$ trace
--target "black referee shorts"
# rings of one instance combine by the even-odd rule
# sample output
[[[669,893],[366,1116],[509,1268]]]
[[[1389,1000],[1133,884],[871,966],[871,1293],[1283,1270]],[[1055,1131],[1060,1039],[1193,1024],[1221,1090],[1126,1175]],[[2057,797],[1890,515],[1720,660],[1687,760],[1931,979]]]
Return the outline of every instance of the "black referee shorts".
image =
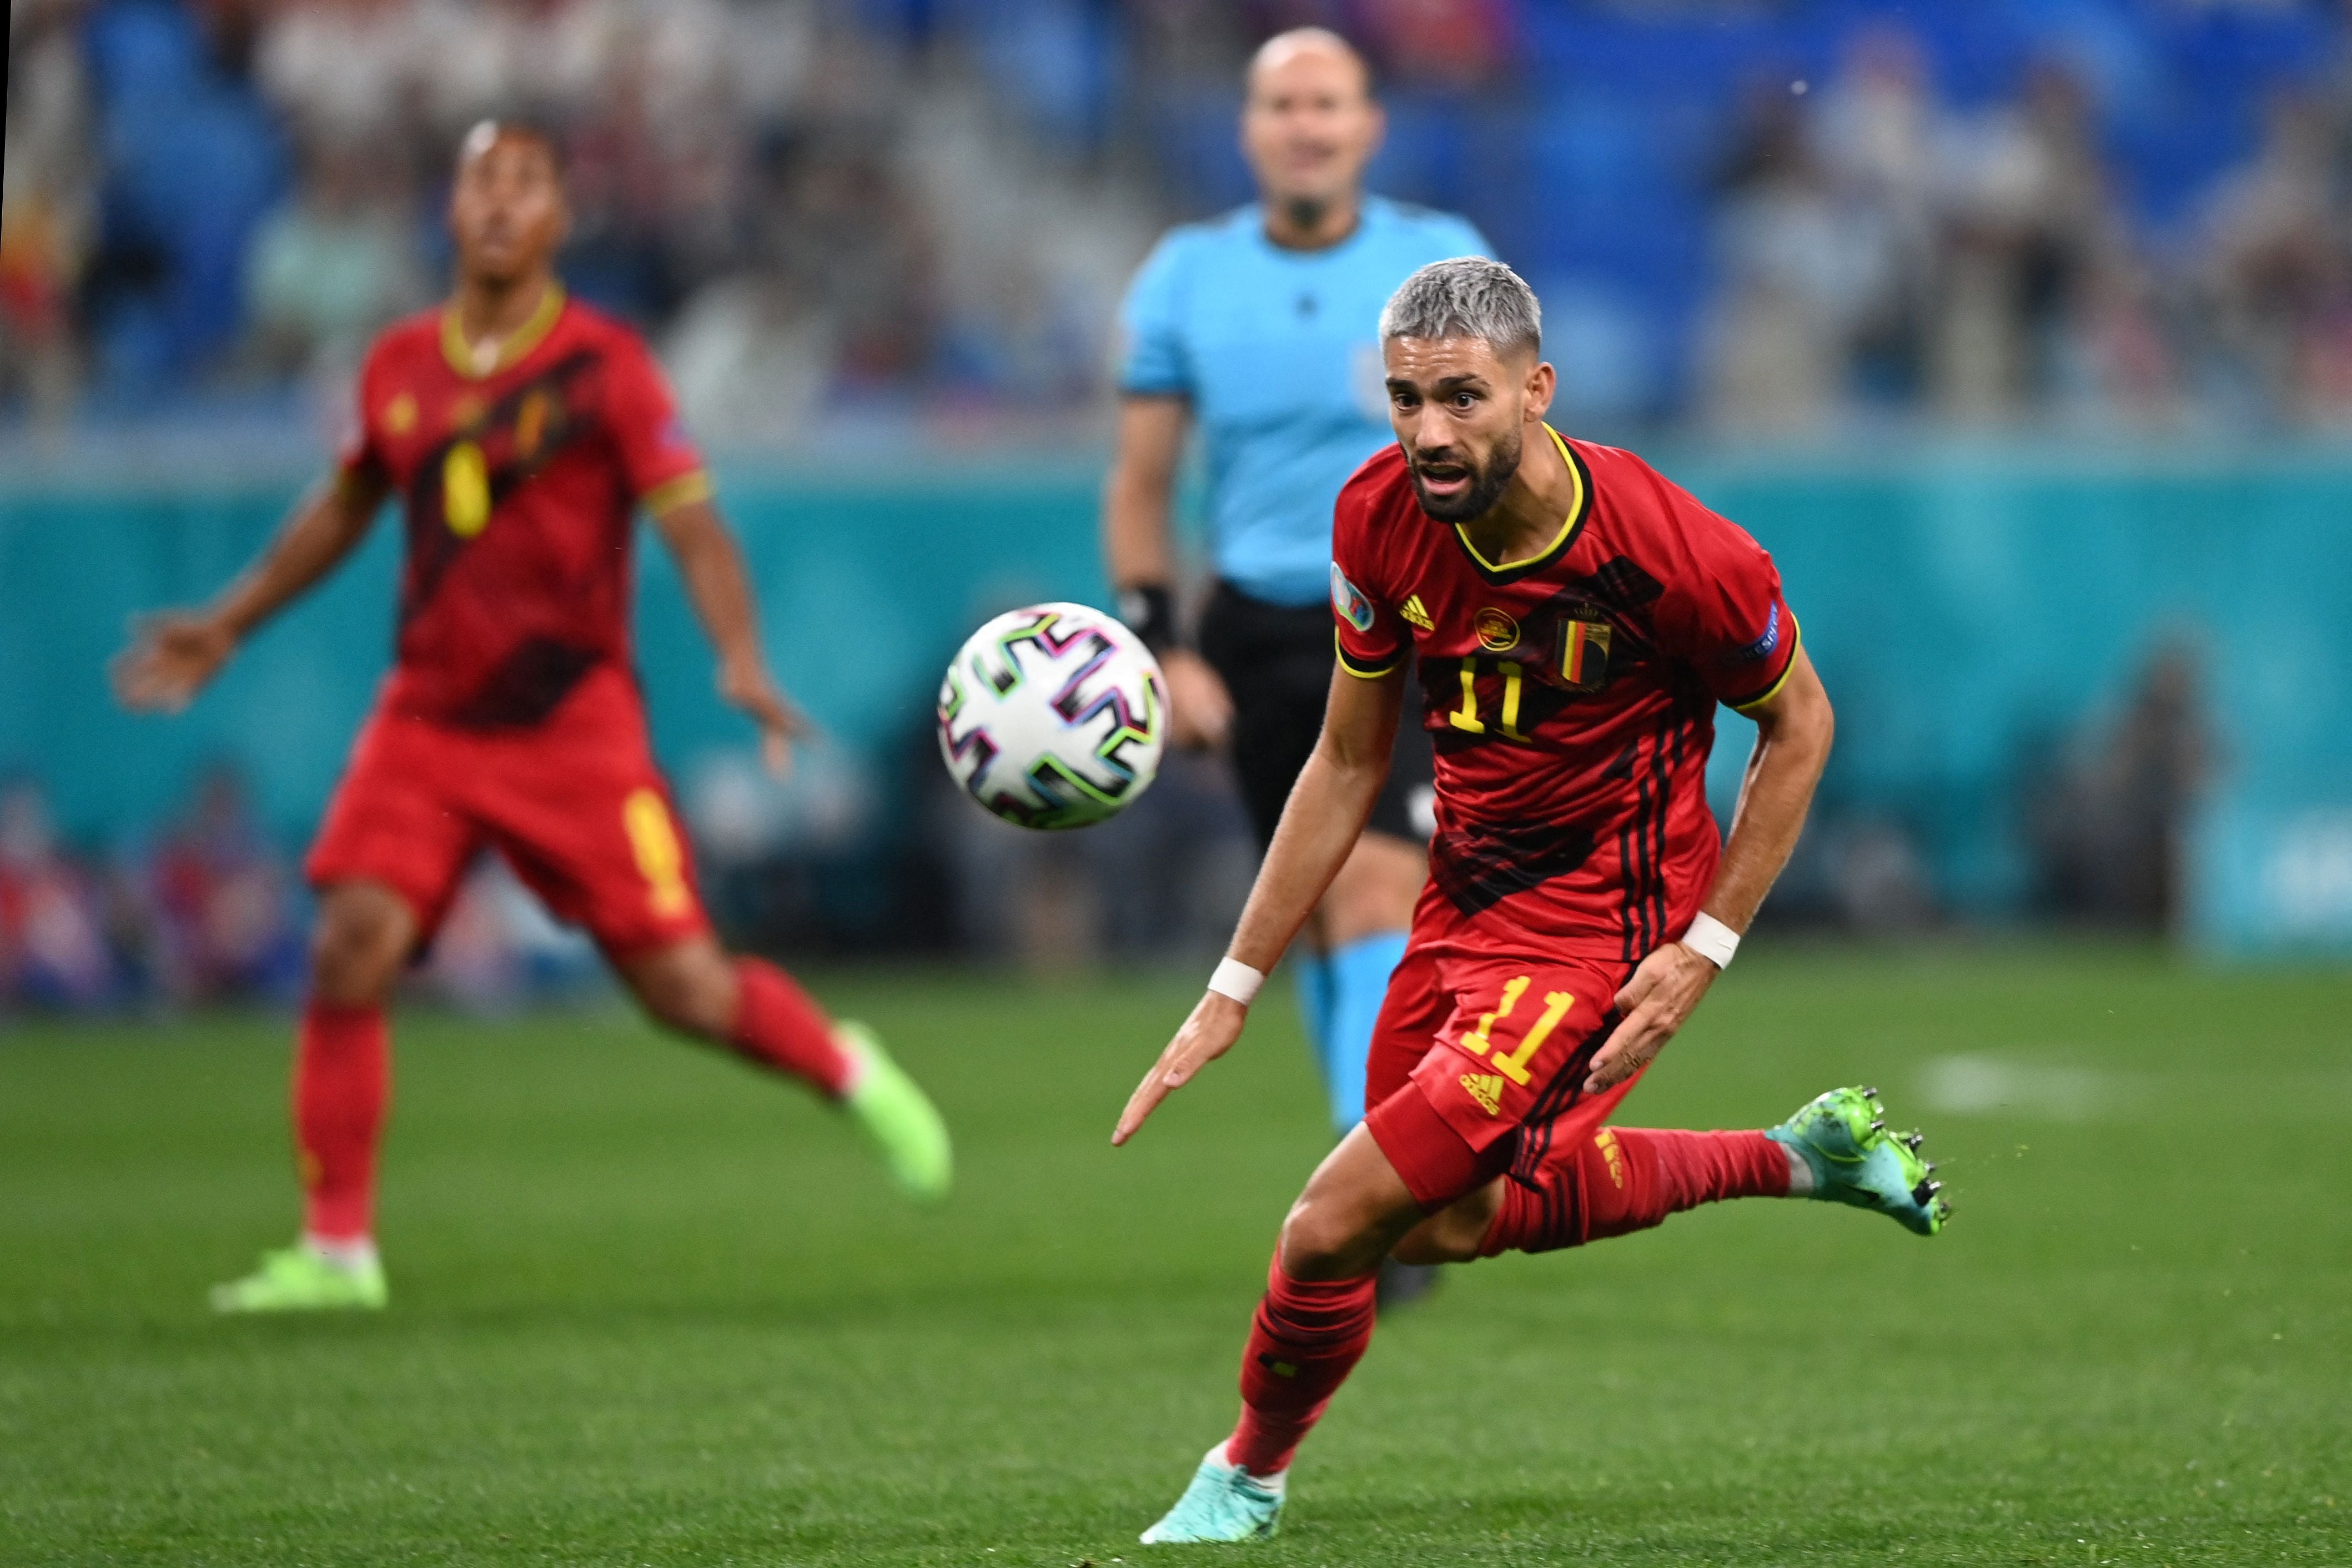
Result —
[[[1223,581],[1217,584],[1199,624],[1199,650],[1225,683],[1233,700],[1232,757],[1241,789],[1262,847],[1270,842],[1290,791],[1318,740],[1336,658],[1334,624],[1328,604],[1289,607],[1257,600]],[[1388,777],[1367,826],[1414,843],[1426,844],[1432,826],[1434,755],[1410,697]]]

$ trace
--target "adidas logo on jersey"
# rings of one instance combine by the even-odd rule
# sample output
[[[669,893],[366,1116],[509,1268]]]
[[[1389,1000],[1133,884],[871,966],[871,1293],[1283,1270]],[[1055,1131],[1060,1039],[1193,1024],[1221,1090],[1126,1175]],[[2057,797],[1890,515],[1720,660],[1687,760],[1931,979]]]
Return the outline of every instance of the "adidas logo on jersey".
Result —
[[[1504,1079],[1500,1075],[1476,1074],[1464,1074],[1460,1080],[1462,1086],[1479,1105],[1490,1115],[1498,1114]]]
[[[1433,630],[1433,624],[1417,594],[1409,596],[1401,608],[1399,613],[1404,620],[1424,630]]]

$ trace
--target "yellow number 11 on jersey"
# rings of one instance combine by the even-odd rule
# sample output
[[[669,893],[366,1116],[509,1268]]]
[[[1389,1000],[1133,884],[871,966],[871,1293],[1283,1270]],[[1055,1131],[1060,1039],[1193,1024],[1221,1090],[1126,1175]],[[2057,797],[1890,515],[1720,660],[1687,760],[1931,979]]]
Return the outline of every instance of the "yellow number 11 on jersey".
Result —
[[[1507,1078],[1525,1087],[1532,1079],[1528,1065],[1574,1005],[1573,995],[1565,992],[1549,992],[1545,998],[1545,1010],[1525,1034],[1517,1048],[1507,1055],[1492,1056],[1491,1064]],[[1490,1032],[1497,1023],[1507,1019],[1531,984],[1531,976],[1520,975],[1506,983],[1496,1009],[1482,1016],[1476,1027],[1462,1036],[1461,1046],[1474,1055],[1486,1057],[1494,1047]]]

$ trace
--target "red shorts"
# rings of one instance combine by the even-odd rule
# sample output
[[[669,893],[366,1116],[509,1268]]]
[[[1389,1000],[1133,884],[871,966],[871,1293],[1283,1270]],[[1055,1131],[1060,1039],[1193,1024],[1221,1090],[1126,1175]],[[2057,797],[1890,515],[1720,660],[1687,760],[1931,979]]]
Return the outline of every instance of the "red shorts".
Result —
[[[1632,968],[1593,960],[1450,956],[1416,944],[1393,973],[1375,1029],[1368,1067],[1366,1128],[1424,1208],[1441,1208],[1511,1169],[1532,1168],[1556,1142],[1589,1136],[1605,1121],[1633,1085],[1633,1079],[1596,1095],[1582,1089],[1592,1058],[1619,1020],[1612,1003]]]
[[[425,938],[437,928],[471,860],[484,847],[495,847],[558,918],[585,927],[608,953],[625,954],[656,948],[709,930],[698,893],[690,855],[650,749],[641,701],[627,674],[611,668],[592,672],[541,725],[513,730],[466,730],[378,710],[363,728],[305,866],[313,886],[364,879],[387,884],[409,904]]]

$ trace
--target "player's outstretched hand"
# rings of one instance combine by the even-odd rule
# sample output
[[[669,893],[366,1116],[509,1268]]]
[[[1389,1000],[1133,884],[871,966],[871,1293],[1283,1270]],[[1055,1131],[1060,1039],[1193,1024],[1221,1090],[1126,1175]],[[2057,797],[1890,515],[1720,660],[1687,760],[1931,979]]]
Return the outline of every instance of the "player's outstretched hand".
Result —
[[[1224,682],[1202,656],[1187,648],[1170,648],[1161,661],[1169,688],[1171,737],[1177,746],[1189,749],[1215,749],[1225,743],[1233,720],[1233,700]]]
[[[1111,1137],[1114,1147],[1125,1143],[1171,1092],[1190,1080],[1203,1067],[1226,1052],[1237,1041],[1246,1019],[1246,1008],[1225,995],[1206,992],[1131,1096]]]
[[[761,729],[762,762],[772,775],[780,780],[791,774],[793,742],[814,733],[813,724],[786,699],[762,667],[722,667],[719,684],[722,698],[751,718]]]
[[[134,711],[182,712],[222,667],[236,648],[237,637],[226,625],[205,614],[174,611],[133,619],[131,644],[110,662],[110,675],[119,700]]]
[[[1623,1016],[1592,1060],[1585,1088],[1587,1092],[1601,1092],[1628,1079],[1655,1058],[1695,1010],[1718,972],[1713,963],[1678,942],[1670,942],[1650,952],[1614,999],[1614,1006]]]

